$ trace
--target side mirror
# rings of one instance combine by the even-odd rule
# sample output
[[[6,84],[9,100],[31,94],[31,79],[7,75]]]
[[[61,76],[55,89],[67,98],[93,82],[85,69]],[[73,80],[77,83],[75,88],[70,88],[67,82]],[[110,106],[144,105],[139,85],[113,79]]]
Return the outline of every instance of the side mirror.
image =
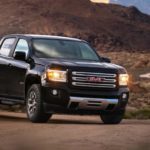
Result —
[[[16,51],[14,55],[14,57],[16,60],[20,60],[25,61],[26,59],[26,53],[25,52],[17,51]]]
[[[104,57],[100,57],[100,59],[102,62],[111,63],[111,60],[108,58]]]

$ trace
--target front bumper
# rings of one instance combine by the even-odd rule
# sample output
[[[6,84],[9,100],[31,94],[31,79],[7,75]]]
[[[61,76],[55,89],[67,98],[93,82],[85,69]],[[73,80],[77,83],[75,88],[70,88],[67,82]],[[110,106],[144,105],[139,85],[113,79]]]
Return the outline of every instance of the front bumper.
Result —
[[[126,87],[120,87],[119,89],[115,90],[102,90],[76,89],[69,89],[71,88],[56,85],[54,86],[53,84],[53,87],[49,86],[45,87],[42,87],[42,93],[44,101],[44,108],[46,112],[55,113],[60,113],[87,114],[99,114],[102,112],[106,113],[104,112],[116,111],[125,110],[125,108],[127,104],[129,96],[129,89]],[[57,95],[52,94],[54,89],[57,90]],[[123,98],[123,94],[127,94],[126,98]]]

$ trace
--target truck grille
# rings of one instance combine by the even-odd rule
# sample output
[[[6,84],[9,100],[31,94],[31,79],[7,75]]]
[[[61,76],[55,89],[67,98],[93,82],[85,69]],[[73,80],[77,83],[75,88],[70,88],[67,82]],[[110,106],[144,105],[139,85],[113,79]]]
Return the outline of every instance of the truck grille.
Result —
[[[101,88],[116,88],[117,78],[116,79],[117,75],[115,74],[103,73],[87,72],[81,72],[73,71],[72,74],[72,84],[73,86],[82,87],[86,87]]]

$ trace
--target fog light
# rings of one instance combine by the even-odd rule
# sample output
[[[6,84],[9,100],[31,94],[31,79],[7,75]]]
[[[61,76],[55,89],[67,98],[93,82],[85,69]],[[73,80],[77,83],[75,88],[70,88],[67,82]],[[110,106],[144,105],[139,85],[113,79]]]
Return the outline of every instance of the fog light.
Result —
[[[52,89],[52,93],[54,96],[58,95],[58,92],[55,88],[53,91]]]
[[[125,93],[122,94],[122,99],[127,99],[128,95]]]

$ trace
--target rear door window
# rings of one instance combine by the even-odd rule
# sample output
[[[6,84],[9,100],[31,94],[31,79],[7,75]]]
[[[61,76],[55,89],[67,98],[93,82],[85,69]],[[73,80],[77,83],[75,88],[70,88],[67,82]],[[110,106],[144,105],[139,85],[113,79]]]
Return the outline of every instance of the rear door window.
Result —
[[[12,49],[12,47],[15,41],[15,38],[7,38],[7,40],[6,38],[2,44],[0,51],[0,55],[6,56],[10,56],[9,55]]]

